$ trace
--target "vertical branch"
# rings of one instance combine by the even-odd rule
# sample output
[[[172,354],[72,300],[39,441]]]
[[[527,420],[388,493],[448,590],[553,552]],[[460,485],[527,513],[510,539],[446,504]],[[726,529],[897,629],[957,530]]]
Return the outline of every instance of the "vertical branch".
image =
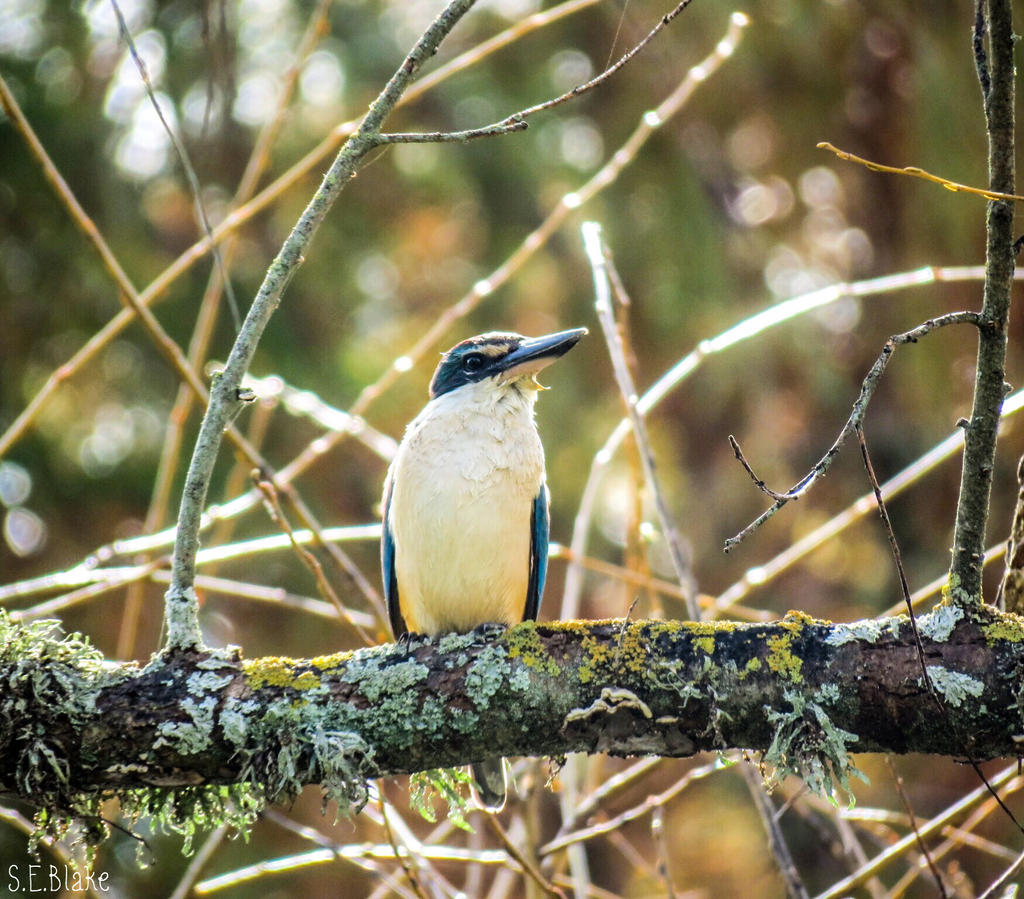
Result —
[[[997,428],[1005,390],[1004,377],[1009,309],[1015,258],[1013,243],[1014,210],[1011,202],[989,200],[987,212],[986,278],[984,289],[972,415],[965,431],[965,444],[960,493],[958,501],[949,587],[956,601],[969,604],[981,603],[983,554],[994,463]],[[984,8],[980,26],[976,24],[975,55],[984,101],[988,141],[989,188],[1006,194],[1015,192],[1014,145],[1014,88],[1013,33],[1011,0],[978,0]],[[988,31],[990,57],[985,59],[982,30]]]
[[[354,176],[366,154],[378,144],[379,129],[423,63],[435,53],[438,46],[475,0],[452,0],[423,34],[369,109],[357,130],[342,148],[268,270],[229,355],[224,371],[215,379],[186,478],[180,509],[173,557],[171,584],[165,596],[165,616],[168,650],[200,647],[202,643],[198,622],[198,601],[194,590],[195,562],[199,544],[200,521],[223,432],[242,405],[241,383],[266,325],[279,303],[289,280],[294,275],[315,233],[344,186]]]
[[[1004,575],[999,588],[997,603],[1003,610],[1020,615],[1024,613],[1024,457],[1019,461],[1017,474],[1019,486],[1018,496],[1012,523],[1011,533],[1007,545]]]
[[[777,813],[770,798],[762,776],[757,773],[752,762],[744,760],[738,767],[745,781],[768,838],[769,847],[775,860],[779,873],[786,885],[787,895],[793,899],[808,899],[809,894],[801,878],[780,826]]]
[[[609,266],[599,223],[586,222],[581,226],[584,246],[592,271],[596,296],[595,307],[609,350],[615,376],[626,406],[627,413],[641,459],[645,481],[652,494],[664,536],[678,581],[686,596],[687,613],[692,620],[700,621],[700,611],[693,586],[692,575],[656,472],[654,460],[644,420],[637,408],[638,396],[625,358],[620,336],[616,329],[611,303],[611,287],[608,270]]]

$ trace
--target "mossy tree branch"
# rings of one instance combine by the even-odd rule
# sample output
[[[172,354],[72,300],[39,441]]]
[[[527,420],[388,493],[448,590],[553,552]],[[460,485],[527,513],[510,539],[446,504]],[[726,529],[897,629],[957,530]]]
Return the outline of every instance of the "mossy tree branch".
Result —
[[[828,791],[854,773],[849,752],[924,752],[977,760],[1017,754],[1023,730],[1024,619],[987,610],[970,615],[950,604],[919,620],[926,665],[944,711],[939,715],[922,679],[917,646],[906,618],[836,625],[796,614],[774,624],[598,621],[536,625],[411,641],[309,660],[242,658],[198,652],[176,654],[143,669],[104,662],[79,640],[57,641],[38,623],[20,628],[0,619],[0,679],[13,686],[0,699],[0,785],[35,803],[69,808],[106,790],[130,797],[131,791],[249,783],[265,801],[288,795],[308,783],[323,783],[331,797],[360,802],[366,778],[461,764],[495,754],[549,756],[572,752],[674,756],[735,747],[763,751],[770,766],[802,774],[817,789]]]
[[[998,424],[1005,391],[1005,363],[1011,292],[1015,262],[1014,233],[1014,204],[1005,200],[989,200],[987,216],[986,274],[981,315],[973,410],[966,429],[962,474],[956,519],[950,582],[953,597],[960,603],[975,604],[981,602],[984,549],[993,473]],[[988,141],[989,190],[1005,194],[1015,193],[1014,132],[1014,40],[1011,0],[978,0],[983,6],[975,34],[975,55],[984,103]],[[985,56],[983,30],[989,35],[989,54]]]

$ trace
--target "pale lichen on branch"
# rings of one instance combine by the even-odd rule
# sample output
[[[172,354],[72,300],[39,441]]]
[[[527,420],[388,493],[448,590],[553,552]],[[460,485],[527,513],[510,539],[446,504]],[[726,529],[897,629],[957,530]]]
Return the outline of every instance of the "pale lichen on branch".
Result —
[[[841,626],[795,614],[772,624],[694,623],[620,620],[521,625],[507,631],[485,630],[308,659],[262,658],[243,660],[237,654],[179,653],[170,664],[145,668],[107,663],[80,637],[60,639],[50,621],[17,626],[0,616],[0,677],[15,686],[0,701],[0,784],[64,814],[88,814],[108,792],[131,793],[148,815],[159,801],[183,824],[195,802],[207,803],[212,821],[242,800],[249,813],[312,782],[343,804],[364,802],[367,778],[465,763],[496,749],[508,754],[549,755],[583,751],[679,757],[735,747],[764,752],[779,776],[794,771],[827,797],[855,771],[849,752],[918,751],[985,758],[1014,753],[1021,715],[1007,713],[1020,689],[1009,673],[1024,667],[1024,632],[1018,617],[945,608],[921,619],[920,637],[947,704],[947,717],[921,701],[918,648],[906,617]]]

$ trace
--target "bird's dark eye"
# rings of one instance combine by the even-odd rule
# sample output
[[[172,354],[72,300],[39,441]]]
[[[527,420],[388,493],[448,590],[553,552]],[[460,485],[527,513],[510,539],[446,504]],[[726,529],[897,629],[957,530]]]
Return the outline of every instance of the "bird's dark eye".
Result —
[[[484,367],[486,359],[484,355],[480,353],[470,353],[465,356],[462,362],[462,369],[468,373],[474,373],[479,371]]]

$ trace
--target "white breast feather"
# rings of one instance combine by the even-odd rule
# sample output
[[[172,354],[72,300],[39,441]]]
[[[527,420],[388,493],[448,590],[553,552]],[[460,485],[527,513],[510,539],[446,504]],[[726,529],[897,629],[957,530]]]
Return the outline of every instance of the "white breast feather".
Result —
[[[484,622],[515,623],[522,620],[528,586],[532,504],[544,480],[543,449],[532,417],[536,391],[486,381],[445,394],[431,401],[409,426],[392,466],[393,489],[390,510],[401,611],[410,631],[432,634],[453,631],[465,632]]]

